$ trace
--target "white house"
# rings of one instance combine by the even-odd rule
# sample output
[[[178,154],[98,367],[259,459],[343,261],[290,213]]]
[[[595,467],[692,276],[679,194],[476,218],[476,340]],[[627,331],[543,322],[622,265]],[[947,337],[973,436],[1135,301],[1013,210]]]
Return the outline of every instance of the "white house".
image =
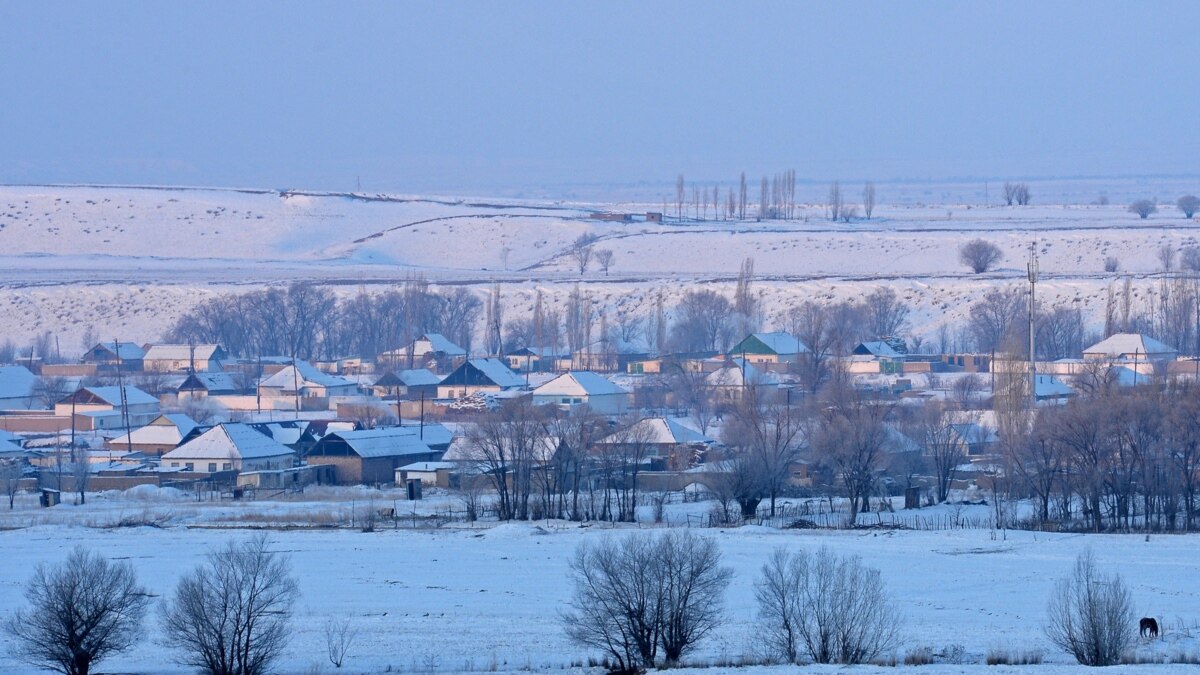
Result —
[[[291,449],[245,424],[221,424],[212,428],[162,456],[161,467],[196,473],[215,473],[221,471],[259,471],[285,469],[293,466],[294,453]]]
[[[221,346],[213,344],[196,345],[178,344],[162,344],[148,346],[142,359],[144,370],[152,372],[212,372],[221,370],[223,361],[229,356]]]
[[[568,408],[586,405],[594,412],[607,415],[621,415],[629,408],[629,392],[601,376],[589,371],[571,371],[558,376],[533,390],[532,395],[534,404],[553,404]]]
[[[55,404],[55,416],[69,418],[74,412],[76,429],[86,431],[124,428],[126,423],[122,411],[127,410],[129,428],[136,428],[151,423],[160,413],[159,399],[135,387],[104,386],[100,387],[83,387]],[[122,389],[124,389],[124,409],[122,401]]]
[[[198,425],[191,417],[182,413],[161,414],[148,424],[120,436],[109,439],[104,443],[107,448],[119,450],[131,450],[143,453],[148,456],[160,456],[176,447]]]
[[[294,365],[290,365],[262,380],[259,385],[259,394],[264,397],[295,397],[298,391],[300,397],[318,397],[351,396],[358,394],[358,384],[352,380],[320,371],[305,361],[297,361]]]
[[[1174,360],[1178,351],[1153,338],[1141,334],[1117,333],[1083,350],[1084,360],[1099,360],[1139,362],[1161,362]]]

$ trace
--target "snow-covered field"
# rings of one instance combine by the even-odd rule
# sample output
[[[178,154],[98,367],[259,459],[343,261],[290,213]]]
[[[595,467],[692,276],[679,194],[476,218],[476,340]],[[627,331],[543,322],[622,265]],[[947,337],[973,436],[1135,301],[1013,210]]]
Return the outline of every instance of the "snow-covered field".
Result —
[[[414,530],[290,529],[271,532],[275,549],[289,554],[303,594],[297,605],[294,638],[280,665],[281,673],[329,671],[321,629],[328,617],[349,618],[359,634],[347,662],[347,672],[569,671],[589,654],[566,640],[557,617],[570,593],[566,561],[579,543],[628,534],[631,529],[557,522]],[[752,586],[759,569],[775,547],[821,547],[858,555],[880,569],[905,618],[903,653],[923,646],[944,654],[961,645],[962,663],[921,667],[924,673],[1086,672],[1048,644],[1042,633],[1046,601],[1055,578],[1066,575],[1076,555],[1090,546],[1104,571],[1119,571],[1131,587],[1139,613],[1159,617],[1165,628],[1163,640],[1138,645],[1142,657],[1200,650],[1200,579],[1195,572],[1200,540],[1197,536],[1075,535],[989,530],[831,532],[750,527],[696,530],[717,540],[735,576],[726,600],[728,623],[700,646],[693,659],[698,663],[723,663],[756,658],[759,652]],[[246,537],[258,522],[231,518],[231,511],[310,515],[326,508],[350,508],[350,493],[314,494],[304,500],[237,505],[194,502],[139,489],[137,497],[115,493],[93,496],[88,506],[63,505],[40,511],[26,498],[1,526],[42,525],[0,530],[0,608],[20,604],[22,584],[38,562],[60,560],[73,545],[83,544],[114,558],[130,560],[151,592],[162,597],[211,548],[230,538]],[[146,640],[129,653],[104,663],[104,672],[183,672],[156,643],[156,621],[147,621]],[[1046,662],[1039,666],[996,668],[980,665],[992,648],[1041,651]],[[109,527],[115,514],[142,514],[149,510],[174,514],[164,527]],[[1177,665],[1123,666],[1113,672],[1169,673],[1195,667]],[[29,672],[5,651],[0,654],[0,673]],[[437,497],[420,508],[434,513],[451,502]],[[781,668],[748,668],[735,673],[786,672]],[[897,672],[889,668],[860,668],[850,672]],[[721,673],[732,669],[711,668],[696,672]],[[677,505],[681,512],[704,505]],[[53,520],[33,520],[53,512]]]
[[[729,290],[743,258],[753,257],[770,323],[798,300],[855,297],[878,285],[891,285],[914,305],[913,334],[931,335],[941,322],[961,320],[969,303],[992,285],[1022,281],[1029,243],[1036,240],[1041,258],[1043,301],[1077,303],[1097,322],[1104,300],[1103,287],[1115,277],[1103,271],[1105,257],[1118,257],[1122,271],[1134,275],[1140,303],[1151,293],[1160,245],[1196,245],[1200,223],[1188,221],[1166,202],[1150,220],[1140,220],[1121,205],[1043,205],[1008,207],[958,203],[890,202],[885,189],[873,220],[831,224],[819,203],[800,207],[799,220],[758,222],[614,223],[586,219],[592,210],[659,211],[662,205],[426,199],[416,197],[242,190],[69,187],[4,187],[0,189],[0,313],[17,318],[4,330],[20,343],[45,330],[58,332],[64,351],[74,351],[85,327],[139,341],[156,339],[186,308],[214,294],[303,279],[328,284],[341,294],[382,288],[417,272],[434,282],[484,287],[494,281],[503,281],[510,318],[530,308],[535,289],[543,289],[552,303],[562,301],[577,281],[611,312],[649,315],[654,296],[663,291],[668,302],[697,283]],[[1005,250],[998,270],[976,277],[957,262],[957,245],[974,236],[984,236]],[[581,277],[566,254],[572,242],[584,232],[598,236],[597,246],[615,251],[608,275],[594,266]],[[1130,193],[1155,195],[1159,186],[1133,186]],[[1164,200],[1174,198],[1177,185],[1162,188]]]

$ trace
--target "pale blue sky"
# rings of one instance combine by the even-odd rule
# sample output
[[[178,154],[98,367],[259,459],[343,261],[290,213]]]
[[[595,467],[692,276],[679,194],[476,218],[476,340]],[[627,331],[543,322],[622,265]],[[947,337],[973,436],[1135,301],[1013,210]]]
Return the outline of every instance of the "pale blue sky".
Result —
[[[1199,2],[823,2],[819,3],[593,2],[14,2],[0,2],[0,182],[101,182],[352,189],[361,175],[363,190],[482,192],[528,186],[672,181],[677,172],[709,181],[794,167],[802,178],[826,179],[1195,174],[1200,148]]]

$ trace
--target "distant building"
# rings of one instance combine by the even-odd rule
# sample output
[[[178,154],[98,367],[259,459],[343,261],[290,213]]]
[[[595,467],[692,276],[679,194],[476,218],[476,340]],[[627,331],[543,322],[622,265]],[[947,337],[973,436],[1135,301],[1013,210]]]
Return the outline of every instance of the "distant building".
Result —
[[[223,347],[213,344],[199,344],[195,345],[179,344],[150,345],[146,350],[143,359],[144,370],[152,372],[214,372],[222,370],[222,362],[229,358]]]
[[[336,482],[340,484],[372,484],[394,482],[396,468],[418,462],[436,462],[442,458],[443,452],[432,448],[421,439],[416,429],[412,427],[387,427],[367,430],[328,433],[308,451],[307,461],[310,465],[321,464],[336,466]]]
[[[497,392],[525,387],[525,380],[511,370],[500,359],[490,358],[468,360],[443,379],[438,387],[438,398],[465,398],[479,392]]]
[[[585,405],[594,412],[606,415],[619,415],[625,413],[629,406],[630,392],[595,373],[587,371],[571,371],[558,376],[533,390],[532,395],[534,404],[550,404],[569,409]]]
[[[102,387],[84,387],[55,403],[55,415],[69,419],[73,412],[75,416],[74,426],[77,430],[90,431],[125,428],[123,411],[127,411],[129,428],[137,428],[148,424],[160,415],[159,399],[135,387],[124,386],[124,408],[122,402],[122,387],[106,386]]]
[[[163,455],[160,466],[188,472],[212,474],[229,471],[265,471],[292,468],[295,455],[291,449],[245,424],[221,424],[211,428]]]
[[[423,368],[390,371],[381,376],[372,386],[372,391],[376,397],[394,399],[417,399],[423,397],[431,399],[437,397],[437,387],[443,379],[431,371]]]
[[[417,338],[409,345],[379,355],[379,362],[396,369],[427,368],[439,373],[446,373],[460,366],[466,359],[468,355],[466,350],[439,333],[427,333]]]
[[[1100,360],[1161,363],[1174,360],[1178,354],[1176,350],[1153,338],[1141,334],[1117,333],[1083,350],[1083,359],[1088,360]]]
[[[37,382],[37,376],[23,365],[0,366],[0,410],[27,410],[35,407],[38,398],[35,394],[35,386]]]
[[[142,371],[144,367],[143,362],[145,351],[140,345],[130,342],[97,343],[81,357],[81,363],[92,364],[101,367],[116,369],[118,363],[124,372],[135,372]]]
[[[146,425],[125,434],[109,439],[104,443],[107,448],[115,450],[140,452],[149,457],[160,456],[179,446],[182,441],[198,424],[187,415],[180,413],[160,415]]]
[[[294,365],[289,365],[262,380],[257,388],[261,397],[282,397],[321,398],[337,396],[352,396],[358,394],[358,386],[355,381],[322,372],[305,361],[296,361]]]
[[[730,355],[742,356],[751,363],[789,363],[797,361],[810,350],[800,340],[785,332],[762,332],[749,335],[730,350]]]

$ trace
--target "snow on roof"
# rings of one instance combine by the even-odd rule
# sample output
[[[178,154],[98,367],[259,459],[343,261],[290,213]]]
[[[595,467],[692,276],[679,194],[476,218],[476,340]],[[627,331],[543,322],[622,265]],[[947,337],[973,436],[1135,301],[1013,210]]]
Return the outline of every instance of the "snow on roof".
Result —
[[[23,366],[17,365],[0,366],[0,399],[13,398],[22,398],[30,396],[37,378],[33,373]]]
[[[430,343],[430,352],[442,352],[450,356],[467,356],[466,350],[451,341],[440,333],[427,333],[420,339]]]
[[[366,458],[406,455],[429,454],[434,452],[411,428],[387,427],[367,430],[335,432],[327,435],[321,442],[325,444],[336,437],[344,441],[358,456]]]
[[[881,341],[861,342],[852,352],[857,355],[869,355],[881,358],[900,358],[901,354],[891,347],[888,343]]]
[[[122,361],[131,360],[139,360],[143,359],[145,352],[141,346],[136,343],[130,342],[120,342],[116,343],[116,350],[113,342],[105,343],[101,342],[92,347],[89,352],[93,352],[99,349],[118,356]]]
[[[1072,388],[1056,378],[1050,375],[1044,375],[1040,374],[1035,376],[1035,393],[1037,398],[1049,398],[1054,397],[1069,396],[1075,393]]]
[[[105,403],[119,408],[121,404],[121,387],[115,386],[104,386],[102,387],[84,387],[81,391],[88,392]],[[130,405],[158,404],[157,398],[133,386],[124,386],[126,403]]]
[[[675,445],[699,443],[712,443],[712,440],[697,430],[675,419],[658,417],[640,420],[627,431],[619,431],[600,440],[599,443],[616,444],[624,443],[627,438],[634,437],[642,439],[644,434],[645,442],[658,445]]]
[[[3,429],[0,429],[0,440],[8,441],[15,444],[20,445],[24,439],[19,435]]]
[[[25,452],[21,447],[14,443],[4,439],[0,438],[0,455],[9,454],[20,454]]]
[[[301,387],[313,385],[329,388],[333,387],[356,386],[352,380],[328,374],[319,370],[306,361],[296,361],[295,365],[289,365],[272,375],[262,380],[261,385],[266,387],[277,388],[287,391],[293,391],[297,384]]]
[[[535,396],[584,396],[623,395],[629,392],[596,373],[589,371],[572,371],[562,374],[537,388],[533,392]]]
[[[791,335],[785,332],[777,331],[779,332],[766,332],[754,333],[750,336],[760,341],[773,352],[778,355],[790,355],[804,353],[808,352],[808,348],[798,339]]]
[[[209,360],[219,355],[220,346],[215,344],[199,344],[195,345],[179,344],[161,344],[148,346],[143,358],[148,361],[157,360],[187,361],[193,358],[197,360]]]
[[[163,460],[184,459],[248,459],[274,457],[292,454],[292,450],[245,424],[232,423],[215,426],[184,444],[163,455]]]
[[[231,373],[221,372],[197,372],[190,375],[181,382],[178,388],[183,390],[185,386],[189,390],[197,388],[212,392],[233,392],[239,389]]]
[[[735,358],[728,364],[707,375],[705,379],[708,385],[726,387],[739,387],[745,385],[773,385],[779,383],[779,378],[773,373],[759,369],[752,363],[743,363],[742,358]]]
[[[994,430],[977,423],[950,424],[951,430],[957,435],[962,442],[969,444],[988,444],[998,442],[999,438]]]
[[[423,368],[396,371],[395,375],[406,386],[419,386],[436,385],[440,383],[441,379],[438,375],[427,369]]]
[[[462,384],[471,385],[480,383],[472,381],[471,371],[475,370],[482,379],[502,388],[522,387],[525,383],[523,379],[508,368],[506,364],[495,358],[480,358],[478,359],[470,359],[452,373],[442,380],[442,384]]]
[[[120,445],[128,443],[137,444],[176,445],[198,425],[188,415],[179,413],[161,415],[147,425],[112,439],[113,444]]]
[[[1112,357],[1131,356],[1135,354],[1145,356],[1151,355],[1176,354],[1176,350],[1153,338],[1142,334],[1117,333],[1082,351],[1086,354],[1098,354]]]
[[[430,472],[438,470],[445,470],[452,469],[458,466],[455,462],[418,462],[396,468],[397,471],[420,472]]]

